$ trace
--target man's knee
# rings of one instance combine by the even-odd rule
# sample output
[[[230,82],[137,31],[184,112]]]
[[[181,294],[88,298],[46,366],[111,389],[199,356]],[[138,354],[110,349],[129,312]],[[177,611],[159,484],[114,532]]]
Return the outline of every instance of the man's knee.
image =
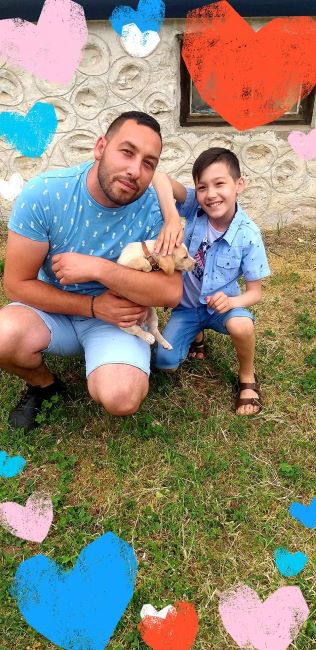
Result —
[[[104,407],[106,411],[113,415],[120,416],[126,416],[131,415],[137,412],[141,404],[147,395],[149,387],[149,381],[147,375],[142,373],[143,377],[128,381],[126,377],[124,382],[117,381],[113,376],[113,381],[99,381],[92,380],[88,380],[88,389],[92,399]]]
[[[43,350],[48,345],[50,334],[48,329],[36,313],[23,307],[15,307],[11,307],[0,309],[0,359],[10,359],[23,356],[29,353],[31,354],[38,350],[39,344]]]
[[[0,358],[10,356],[21,347],[23,339],[23,328],[20,320],[14,312],[13,314],[13,308],[8,309],[2,309],[0,312]]]
[[[148,390],[136,393],[132,388],[126,389],[118,388],[117,390],[105,391],[100,391],[96,394],[90,394],[95,401],[104,407],[106,411],[113,415],[120,416],[126,416],[134,414],[137,412],[142,402],[145,398],[148,392]]]
[[[238,338],[245,338],[251,336],[254,332],[254,324],[251,318],[245,317],[235,317],[228,320],[226,324],[226,327],[231,336]]]

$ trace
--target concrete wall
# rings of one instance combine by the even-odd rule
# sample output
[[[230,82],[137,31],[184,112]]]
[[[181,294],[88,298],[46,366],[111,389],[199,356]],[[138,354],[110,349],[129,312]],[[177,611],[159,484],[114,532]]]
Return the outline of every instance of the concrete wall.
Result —
[[[0,178],[8,178],[17,170],[26,179],[48,168],[72,165],[91,158],[94,143],[98,135],[106,129],[110,122],[124,110],[135,109],[151,113],[161,123],[164,144],[159,168],[173,175],[185,183],[192,184],[191,171],[193,161],[202,150],[213,145],[228,146],[240,157],[243,174],[247,177],[247,188],[240,202],[263,229],[296,222],[312,226],[316,225],[316,160],[305,163],[288,147],[287,136],[294,126],[268,126],[241,133],[231,127],[217,126],[179,127],[180,82],[179,67],[179,42],[176,36],[183,31],[184,20],[171,19],[164,22],[159,46],[149,57],[142,59],[128,56],[121,45],[119,37],[107,22],[93,20],[88,23],[90,36],[79,67],[69,86],[61,86],[45,82],[21,70],[8,66],[4,59],[0,59],[0,111],[10,110],[26,113],[35,101],[48,101],[54,104],[58,118],[58,130],[52,143],[41,158],[25,158],[0,139]],[[0,197],[1,218],[7,219],[12,204]],[[251,19],[256,30],[265,22],[261,19]],[[307,132],[311,126],[297,127]]]

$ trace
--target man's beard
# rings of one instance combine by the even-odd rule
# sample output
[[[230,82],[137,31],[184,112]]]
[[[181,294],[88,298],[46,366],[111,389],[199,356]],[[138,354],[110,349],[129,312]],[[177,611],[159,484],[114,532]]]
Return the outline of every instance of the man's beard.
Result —
[[[110,182],[106,175],[100,171],[100,165],[97,171],[99,184],[103,192],[107,199],[118,206],[124,206],[133,202],[139,198],[139,188],[135,185],[135,191],[136,195],[133,195],[129,198],[123,199],[120,195],[118,196],[113,192],[111,192],[111,185],[117,180],[121,178],[120,176],[113,177],[112,183]],[[128,180],[129,183],[132,182]]]

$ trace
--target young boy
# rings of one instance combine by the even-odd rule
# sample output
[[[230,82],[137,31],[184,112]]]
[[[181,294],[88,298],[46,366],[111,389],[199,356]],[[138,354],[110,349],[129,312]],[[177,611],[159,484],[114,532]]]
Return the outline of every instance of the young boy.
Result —
[[[210,148],[202,153],[194,163],[192,173],[196,189],[186,189],[182,184],[159,173],[154,178],[154,186],[157,191],[162,210],[169,208],[172,196],[171,186],[177,209],[186,220],[184,240],[196,262],[196,268],[191,272],[184,274],[184,290],[181,302],[172,312],[171,317],[162,334],[173,345],[173,350],[167,351],[158,345],[156,367],[170,372],[175,371],[188,355],[190,345],[201,331],[208,329],[230,335],[239,361],[239,384],[236,402],[236,413],[242,415],[255,415],[262,407],[258,384],[254,371],[255,336],[254,329],[254,317],[247,308],[259,302],[261,298],[261,279],[271,274],[259,228],[251,220],[236,201],[239,194],[243,191],[245,184],[240,172],[239,161],[233,152],[223,148]],[[243,276],[245,280],[247,289],[241,294],[237,280]]]

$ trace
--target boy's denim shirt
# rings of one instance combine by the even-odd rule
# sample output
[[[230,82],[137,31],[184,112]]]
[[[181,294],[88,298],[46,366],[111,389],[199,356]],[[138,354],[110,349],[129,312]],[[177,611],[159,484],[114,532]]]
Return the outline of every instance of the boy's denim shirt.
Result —
[[[201,291],[200,302],[205,305],[205,297],[214,294],[218,291],[223,291],[226,295],[231,297],[240,294],[240,289],[237,280],[243,276],[247,282],[261,279],[270,275],[270,271],[266,254],[260,231],[257,225],[251,221],[237,202],[237,210],[233,219],[226,232],[212,244],[207,253]],[[194,257],[205,235],[208,217],[200,207],[196,199],[194,188],[188,188],[185,203],[176,203],[177,210],[186,220],[184,240],[189,249],[189,254]],[[208,309],[212,314],[215,310]]]

